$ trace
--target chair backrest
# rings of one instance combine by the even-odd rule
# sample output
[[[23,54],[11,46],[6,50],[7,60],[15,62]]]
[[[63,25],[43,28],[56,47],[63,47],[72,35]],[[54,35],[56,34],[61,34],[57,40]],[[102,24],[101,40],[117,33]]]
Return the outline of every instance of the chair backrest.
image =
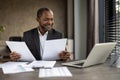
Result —
[[[22,41],[22,37],[20,36],[11,36],[10,38],[9,36],[9,41]]]

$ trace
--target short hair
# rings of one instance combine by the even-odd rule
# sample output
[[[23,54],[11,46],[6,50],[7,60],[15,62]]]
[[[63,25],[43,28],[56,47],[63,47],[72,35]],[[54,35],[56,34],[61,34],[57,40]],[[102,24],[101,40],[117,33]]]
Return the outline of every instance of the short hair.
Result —
[[[37,12],[37,16],[39,19],[42,15],[44,11],[52,11],[48,8],[41,8],[40,9],[39,8]]]

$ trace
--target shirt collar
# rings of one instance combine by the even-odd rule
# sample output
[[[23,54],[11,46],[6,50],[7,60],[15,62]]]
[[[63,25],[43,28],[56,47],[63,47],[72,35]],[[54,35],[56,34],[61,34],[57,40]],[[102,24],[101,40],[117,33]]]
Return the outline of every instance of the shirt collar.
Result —
[[[48,35],[48,31],[43,35],[41,33],[38,28],[38,32],[40,36],[42,36]]]

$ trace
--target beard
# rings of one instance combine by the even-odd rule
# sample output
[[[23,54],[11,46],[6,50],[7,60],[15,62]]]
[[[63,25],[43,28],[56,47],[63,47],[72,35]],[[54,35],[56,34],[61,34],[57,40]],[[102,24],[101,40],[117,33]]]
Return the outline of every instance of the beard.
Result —
[[[53,25],[46,26],[42,25],[41,26],[42,30],[47,31],[51,30],[53,27]]]

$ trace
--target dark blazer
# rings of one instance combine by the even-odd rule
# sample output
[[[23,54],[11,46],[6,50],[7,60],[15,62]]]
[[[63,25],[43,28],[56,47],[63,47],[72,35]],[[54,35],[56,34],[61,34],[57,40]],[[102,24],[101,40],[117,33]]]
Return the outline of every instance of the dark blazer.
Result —
[[[28,47],[32,53],[33,55],[36,59],[37,60],[41,60],[40,49],[40,43],[38,30],[39,29],[35,28],[34,29],[24,32],[23,37],[23,41],[25,41]],[[49,31],[48,32],[47,40],[58,39],[64,38],[63,37],[62,33],[59,32],[54,29],[53,29]]]

